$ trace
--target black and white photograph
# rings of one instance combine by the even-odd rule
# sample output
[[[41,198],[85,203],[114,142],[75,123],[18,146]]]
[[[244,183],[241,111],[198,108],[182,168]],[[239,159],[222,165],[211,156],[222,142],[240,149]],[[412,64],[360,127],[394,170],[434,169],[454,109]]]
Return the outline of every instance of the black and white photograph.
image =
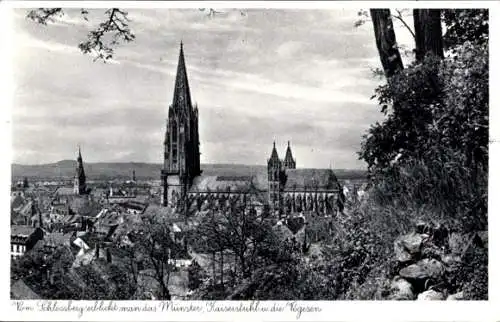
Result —
[[[485,301],[489,300],[488,247],[489,102],[490,10],[486,7],[452,8],[397,6],[374,8],[337,7],[319,8],[243,7],[230,3],[171,8],[125,7],[86,7],[85,1],[60,7],[29,5],[8,9],[11,18],[12,82],[10,185],[10,300],[135,301],[420,301]]]

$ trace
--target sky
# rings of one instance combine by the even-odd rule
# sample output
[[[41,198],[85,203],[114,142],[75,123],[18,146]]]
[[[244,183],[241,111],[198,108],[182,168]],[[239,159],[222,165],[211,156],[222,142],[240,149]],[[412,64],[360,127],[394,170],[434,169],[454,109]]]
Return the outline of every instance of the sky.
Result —
[[[13,13],[14,95],[12,114],[13,163],[40,164],[76,158],[77,145],[81,146],[84,162],[162,162],[164,134],[168,107],[171,103],[180,41],[184,42],[184,50],[192,100],[198,104],[201,158],[202,163],[266,164],[275,140],[279,155],[283,158],[289,140],[299,168],[327,168],[362,169],[366,166],[357,156],[362,136],[372,124],[384,119],[375,100],[370,100],[374,88],[382,81],[373,76],[372,69],[381,67],[370,20],[356,29],[357,9],[323,9],[319,10],[289,9],[221,9],[214,17],[198,9],[128,9],[131,29],[136,36],[135,42],[118,45],[113,61],[105,64],[81,53],[76,45],[104,18],[104,9],[90,10],[88,23],[82,19],[78,10],[67,9],[64,16],[45,26],[26,19],[27,9],[15,9]],[[399,44],[411,44],[411,35],[402,27],[396,24],[396,33]]]

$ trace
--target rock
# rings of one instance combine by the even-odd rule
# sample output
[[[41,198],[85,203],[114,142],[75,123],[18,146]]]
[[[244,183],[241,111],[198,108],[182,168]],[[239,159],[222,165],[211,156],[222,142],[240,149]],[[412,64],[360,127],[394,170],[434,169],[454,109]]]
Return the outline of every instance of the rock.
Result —
[[[435,291],[436,290],[428,290],[423,292],[418,295],[417,300],[425,300],[429,301],[436,300],[445,300],[445,297],[443,293]]]
[[[416,254],[420,252],[422,244],[429,236],[425,234],[420,234],[412,232],[408,234],[400,236],[395,240],[394,245],[394,250],[396,258],[400,262],[407,262],[414,258]]]
[[[421,252],[421,258],[430,258],[441,259],[442,256],[444,256],[444,249],[439,247],[432,243],[428,242],[423,245]]]
[[[430,278],[434,279],[438,279],[442,276],[444,272],[444,268],[443,264],[439,261],[435,259],[423,259],[416,263],[404,268],[400,270],[399,275],[404,278],[411,280],[420,281]]]
[[[448,254],[447,255],[443,255],[441,258],[442,263],[446,265],[447,266],[453,266],[458,265],[461,263],[461,259],[460,256],[456,255]]]
[[[402,278],[398,276],[391,282],[390,290],[391,289],[389,297],[390,300],[413,300],[415,297],[412,286],[409,282]]]
[[[394,244],[394,249],[396,260],[403,263],[411,261],[413,258],[413,256],[404,249],[403,245],[399,243],[396,241]]]
[[[446,300],[463,300],[464,298],[464,293],[465,292],[462,291],[458,292],[454,294],[450,294],[447,298]]]
[[[414,254],[420,252],[420,251],[422,244],[429,236],[425,234],[421,234],[412,233],[405,235],[402,241],[405,248],[410,254]]]

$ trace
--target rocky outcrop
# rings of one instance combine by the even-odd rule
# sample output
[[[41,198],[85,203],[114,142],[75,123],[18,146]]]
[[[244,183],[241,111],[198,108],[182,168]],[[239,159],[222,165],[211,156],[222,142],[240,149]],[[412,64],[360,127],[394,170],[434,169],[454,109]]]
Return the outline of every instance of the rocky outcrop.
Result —
[[[391,286],[389,298],[391,300],[413,300],[415,297],[411,283],[404,279],[399,277],[395,277],[391,283]]]
[[[450,232],[448,228],[440,224],[435,225],[419,221],[412,232],[398,237],[394,242],[394,255],[398,264],[394,269],[396,275],[392,280],[386,298],[392,300],[464,300],[464,291],[455,289],[457,288],[453,281],[453,276],[463,264],[463,258],[467,252],[473,251],[477,247],[488,248],[488,231],[483,231],[466,234],[461,234],[454,232]]]
[[[458,292],[454,294],[450,294],[447,298],[446,300],[464,300],[464,293],[465,292],[461,291],[459,292]]]
[[[408,262],[413,260],[420,253],[423,243],[430,237],[426,234],[421,234],[414,232],[401,236],[396,239],[394,243],[394,249],[397,260],[402,263]]]
[[[426,259],[421,260],[415,264],[413,264],[402,269],[399,273],[400,276],[408,280],[417,281],[424,281],[428,279],[438,280],[443,276],[444,270],[444,265],[439,261],[435,259]]]
[[[423,292],[418,295],[417,300],[445,300],[445,297],[443,293],[433,290],[428,290]]]

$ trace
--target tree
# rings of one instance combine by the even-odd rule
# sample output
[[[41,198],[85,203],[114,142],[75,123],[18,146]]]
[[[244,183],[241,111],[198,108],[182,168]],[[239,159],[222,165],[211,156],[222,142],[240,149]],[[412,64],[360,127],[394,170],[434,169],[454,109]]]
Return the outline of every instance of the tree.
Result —
[[[133,41],[135,37],[129,26],[130,19],[128,17],[128,12],[118,8],[111,8],[104,11],[105,18],[103,22],[99,23],[97,27],[89,32],[87,36],[87,40],[81,42],[78,46],[82,53],[92,55],[95,60],[101,60],[105,62],[113,58],[114,51],[114,47],[119,44]],[[27,18],[44,25],[65,14],[62,8],[40,8],[38,9],[29,11]],[[88,17],[89,11],[82,8],[80,12],[83,20],[88,21]]]
[[[421,62],[427,53],[431,53],[439,57],[443,58],[443,43],[441,26],[440,9],[413,9],[414,31],[413,33],[404,20],[399,10],[396,18],[403,22],[406,27],[412,34],[415,40],[415,56],[417,61]],[[403,68],[401,57],[397,43],[390,9],[370,9],[370,14],[372,19],[377,47],[384,72],[387,78],[391,77],[397,72]]]
[[[164,218],[157,216],[148,216],[142,218],[142,223],[136,227],[136,232],[131,237],[132,244],[131,248],[127,250],[130,264],[129,269],[132,277],[136,282],[139,273],[138,262],[142,262],[141,266],[145,269],[145,275],[154,279],[158,284],[160,288],[160,299],[165,300],[170,300],[171,296],[168,286],[171,273],[175,266],[172,262],[181,254],[183,254],[183,246],[175,242],[168,221]],[[148,275],[147,270],[151,269],[152,273]]]
[[[440,58],[443,58],[443,42],[441,24],[441,15],[439,9],[414,9],[413,11],[415,34],[415,41],[416,45],[415,50],[416,55],[415,56],[417,61],[421,62],[427,53],[435,55]]]
[[[374,124],[363,138],[360,158],[368,163],[371,176],[379,193],[372,193],[381,202],[398,200],[410,206],[431,206],[464,230],[485,229],[487,220],[486,195],[488,160],[488,35],[485,30],[487,14],[484,10],[446,11],[442,12],[420,9],[414,12],[417,58],[415,62],[393,74],[386,83],[375,90],[375,95],[386,116],[384,122]],[[463,24],[469,25],[472,32],[467,32],[459,26]],[[441,18],[444,23],[445,36],[441,31]],[[448,54],[443,54],[443,38]]]
[[[47,249],[39,242],[34,248],[24,254],[21,258],[12,261],[11,270],[11,279],[17,280],[22,279],[38,294],[43,298],[52,299],[79,299],[81,295],[81,290],[65,282],[67,276],[75,259],[69,248],[64,246],[60,246],[52,250]]]
[[[445,49],[452,49],[468,41],[475,43],[478,45],[487,45],[489,38],[489,14],[488,9],[442,9],[442,19],[446,27],[443,39]]]
[[[135,40],[136,36],[129,26],[131,21],[128,17],[128,13],[126,10],[117,8],[110,8],[105,10],[104,15],[104,19],[94,28],[88,33],[85,41],[80,42],[78,46],[82,53],[91,55],[96,62],[98,60],[106,62],[113,58],[115,47],[123,43],[128,43]],[[46,25],[65,15],[63,8],[39,8],[31,10],[27,13],[27,18],[39,24]],[[199,10],[206,13],[209,19],[224,13],[211,8],[207,9],[203,8]],[[88,22],[89,10],[82,8],[80,14],[83,20]],[[246,15],[245,11],[240,11],[242,16]]]
[[[397,72],[403,68],[403,64],[399,50],[397,46],[396,39],[391,15],[389,9],[370,9],[370,13],[372,18],[377,47],[384,72],[387,78],[392,77]]]
[[[203,271],[201,267],[196,260],[193,260],[191,265],[189,266],[188,271],[188,287],[190,290],[194,290],[198,288],[202,283]]]

